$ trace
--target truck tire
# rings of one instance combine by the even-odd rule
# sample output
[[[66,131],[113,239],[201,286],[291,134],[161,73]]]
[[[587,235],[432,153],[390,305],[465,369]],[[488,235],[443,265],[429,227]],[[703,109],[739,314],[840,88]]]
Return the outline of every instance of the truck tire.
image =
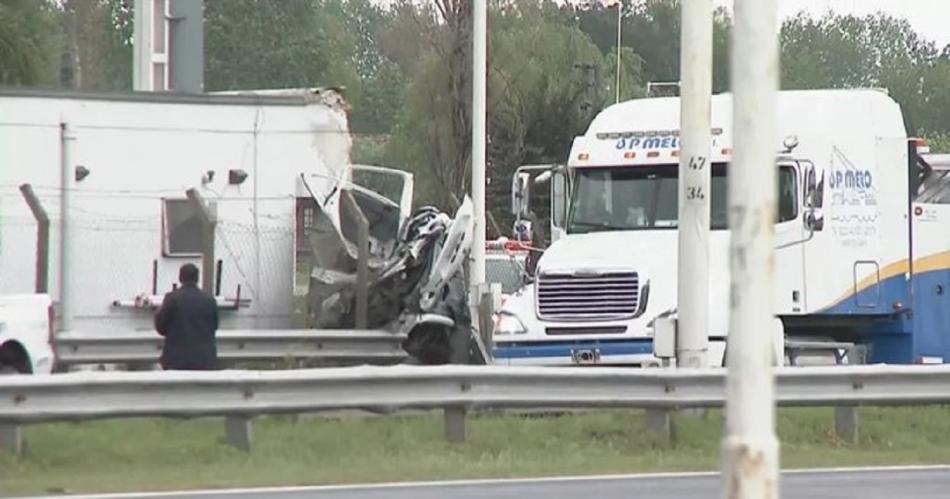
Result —
[[[31,374],[32,370],[30,365],[29,358],[25,350],[19,343],[13,342],[7,342],[0,349],[0,375],[21,374]]]
[[[429,324],[423,324],[413,329],[403,346],[405,351],[422,365],[436,365],[449,364],[451,357],[451,346],[449,340],[449,332],[445,326]]]

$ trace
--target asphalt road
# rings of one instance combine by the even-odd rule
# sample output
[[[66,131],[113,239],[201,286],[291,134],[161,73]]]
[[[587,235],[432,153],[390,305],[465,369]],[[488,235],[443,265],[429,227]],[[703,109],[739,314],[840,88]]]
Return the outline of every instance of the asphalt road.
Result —
[[[438,498],[471,499],[479,498],[524,499],[539,497],[546,499],[576,498],[621,499],[639,498],[662,499],[717,499],[721,496],[719,476],[714,473],[697,473],[516,480],[493,480],[407,484],[391,484],[375,486],[300,487],[183,492],[162,494],[143,494],[68,496],[48,496],[88,499],[152,498],[157,499],[262,499],[266,498],[287,499],[315,498],[322,499],[434,499]],[[939,499],[950,497],[950,467],[928,467],[924,468],[888,468],[823,471],[785,472],[781,479],[781,499]]]

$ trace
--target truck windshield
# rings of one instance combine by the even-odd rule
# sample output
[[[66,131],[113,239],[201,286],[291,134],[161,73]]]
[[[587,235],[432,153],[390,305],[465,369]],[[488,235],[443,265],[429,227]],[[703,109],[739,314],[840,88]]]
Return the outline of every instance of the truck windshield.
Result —
[[[619,230],[652,230],[676,228],[678,215],[677,165],[662,165],[655,167],[632,167],[580,168],[575,171],[567,225],[567,232],[574,233]],[[726,165],[722,163],[712,165],[710,200],[711,206],[710,221],[712,230],[726,229],[728,217]],[[797,195],[796,170],[790,166],[782,166],[779,170],[779,208],[778,221],[787,221],[797,217]]]

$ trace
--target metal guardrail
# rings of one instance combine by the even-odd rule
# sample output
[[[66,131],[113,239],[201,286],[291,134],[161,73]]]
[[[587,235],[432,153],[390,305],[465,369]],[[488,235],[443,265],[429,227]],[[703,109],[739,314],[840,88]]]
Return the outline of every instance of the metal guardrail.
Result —
[[[217,333],[218,359],[224,363],[255,361],[309,360],[338,364],[396,364],[408,357],[401,347],[406,336],[383,331],[369,330],[305,330],[222,330]],[[80,364],[150,364],[158,361],[164,338],[154,333],[136,333],[100,334],[67,333],[57,335],[54,342],[57,358],[57,364],[62,367]]]
[[[225,416],[228,441],[239,448],[250,449],[250,419],[258,415],[346,410],[363,410],[386,413],[414,409],[444,409],[446,437],[452,440],[464,440],[466,411],[481,408],[507,409],[526,408],[645,408],[655,414],[674,409],[716,407],[725,404],[725,369],[696,369],[551,368],[479,366],[449,366],[427,367],[401,365],[388,367],[369,366],[280,371],[146,372],[81,372],[68,374],[0,377],[0,442],[16,450],[23,447],[18,424],[134,417],[175,417]],[[950,366],[869,366],[785,367],[776,369],[777,404],[784,406],[837,406],[848,410],[860,405],[921,405],[950,403]],[[856,414],[835,414],[837,431],[856,432]]]
[[[436,367],[398,366],[386,367],[364,366],[359,367],[274,371],[158,372],[85,372],[54,375],[10,376],[0,378],[0,422],[13,423],[147,416],[180,417],[298,413],[348,409],[384,411],[454,407],[471,408],[520,408],[625,407],[674,409],[723,406],[724,400],[725,369],[627,369],[607,368],[592,369],[473,366],[448,366]],[[777,368],[777,404],[794,406],[939,404],[950,402],[950,366],[853,366]]]

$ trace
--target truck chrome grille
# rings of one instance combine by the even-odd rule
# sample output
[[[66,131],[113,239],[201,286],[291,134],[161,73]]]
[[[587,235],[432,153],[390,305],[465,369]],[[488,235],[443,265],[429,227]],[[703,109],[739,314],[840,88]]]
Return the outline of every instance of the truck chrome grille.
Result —
[[[637,311],[639,296],[639,280],[637,272],[608,272],[597,274],[580,276],[571,274],[541,274],[538,279],[538,310],[540,318],[550,320],[574,320],[616,318],[633,316]]]

